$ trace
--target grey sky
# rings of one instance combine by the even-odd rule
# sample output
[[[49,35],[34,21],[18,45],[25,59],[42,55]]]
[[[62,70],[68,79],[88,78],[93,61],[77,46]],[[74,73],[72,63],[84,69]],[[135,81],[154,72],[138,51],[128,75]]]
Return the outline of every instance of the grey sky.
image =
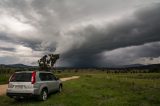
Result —
[[[135,64],[148,64],[159,63],[160,53],[160,23],[159,25],[160,17],[160,4],[159,0],[0,0],[0,46],[0,63],[10,64],[15,63],[22,63],[31,65],[31,64],[36,62],[39,58],[45,54],[50,53],[60,53],[62,58],[58,61],[57,66],[103,66],[112,65]]]

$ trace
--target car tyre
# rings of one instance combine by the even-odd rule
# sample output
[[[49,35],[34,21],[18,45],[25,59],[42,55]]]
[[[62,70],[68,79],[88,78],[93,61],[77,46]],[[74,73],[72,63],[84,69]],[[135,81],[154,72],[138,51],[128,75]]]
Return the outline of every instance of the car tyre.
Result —
[[[23,100],[24,99],[22,99],[18,97],[14,98],[14,100],[19,102]]]
[[[47,100],[48,96],[48,93],[46,89],[44,89],[40,92],[42,93],[39,95],[39,100],[43,101]]]
[[[62,85],[60,83],[58,91],[60,94],[62,91]]]

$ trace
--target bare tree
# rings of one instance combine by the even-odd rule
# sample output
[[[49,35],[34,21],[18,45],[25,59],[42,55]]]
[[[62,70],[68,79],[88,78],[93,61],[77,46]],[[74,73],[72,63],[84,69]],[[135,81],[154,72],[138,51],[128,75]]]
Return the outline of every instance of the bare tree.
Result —
[[[39,60],[38,61],[39,66],[40,70],[51,71],[49,70],[53,69],[54,65],[59,58],[59,54],[47,54],[49,55],[45,55]]]

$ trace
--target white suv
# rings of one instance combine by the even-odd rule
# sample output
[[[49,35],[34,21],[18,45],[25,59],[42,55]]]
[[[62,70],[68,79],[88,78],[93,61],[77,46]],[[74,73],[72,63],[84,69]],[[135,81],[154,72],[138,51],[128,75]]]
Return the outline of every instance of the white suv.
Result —
[[[44,101],[45,100],[47,99],[49,93],[56,91],[57,91],[61,92],[62,88],[62,82],[50,72],[44,71],[25,71],[21,72],[17,72],[12,75],[9,80],[8,88],[7,89],[7,96],[8,96],[17,100],[27,97],[34,96],[38,97],[39,99]]]

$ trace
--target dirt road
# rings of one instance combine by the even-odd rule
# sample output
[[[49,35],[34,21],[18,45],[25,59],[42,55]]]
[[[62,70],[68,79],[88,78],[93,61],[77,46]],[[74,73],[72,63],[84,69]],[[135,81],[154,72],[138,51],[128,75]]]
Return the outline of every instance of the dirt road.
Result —
[[[65,81],[75,79],[79,78],[81,76],[74,76],[70,77],[64,78],[59,79],[64,82]]]
[[[3,84],[5,85],[0,85],[0,96],[5,94],[6,92],[6,91],[8,84]],[[81,76],[71,76],[73,77],[62,78],[60,79],[62,82],[70,80],[79,78]]]

